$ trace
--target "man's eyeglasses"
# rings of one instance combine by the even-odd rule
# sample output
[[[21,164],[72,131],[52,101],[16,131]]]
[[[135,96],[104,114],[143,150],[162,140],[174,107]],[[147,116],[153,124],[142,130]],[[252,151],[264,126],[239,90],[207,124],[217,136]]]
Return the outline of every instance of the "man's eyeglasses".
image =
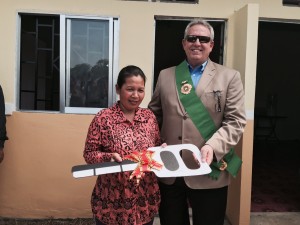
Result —
[[[208,43],[211,39],[210,37],[206,36],[201,36],[191,35],[187,35],[185,39],[189,42],[194,43],[195,43],[197,39],[198,39],[200,43]]]

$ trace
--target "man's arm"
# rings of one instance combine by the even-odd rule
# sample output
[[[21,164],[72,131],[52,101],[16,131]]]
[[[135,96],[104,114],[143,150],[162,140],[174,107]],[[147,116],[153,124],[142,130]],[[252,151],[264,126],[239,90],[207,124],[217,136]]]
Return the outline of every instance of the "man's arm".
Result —
[[[154,92],[151,100],[148,106],[149,109],[153,112],[156,117],[159,127],[160,129],[162,124],[162,119],[163,115],[162,114],[162,110],[160,94],[160,76],[159,76]]]
[[[244,128],[246,124],[246,120],[244,100],[244,94],[243,85],[240,77],[240,73],[236,72],[231,80],[227,89],[226,100],[225,107],[223,115],[223,120],[221,126],[217,131],[206,143],[211,146],[218,161],[223,158],[224,155],[233,147],[237,144],[244,131]]]

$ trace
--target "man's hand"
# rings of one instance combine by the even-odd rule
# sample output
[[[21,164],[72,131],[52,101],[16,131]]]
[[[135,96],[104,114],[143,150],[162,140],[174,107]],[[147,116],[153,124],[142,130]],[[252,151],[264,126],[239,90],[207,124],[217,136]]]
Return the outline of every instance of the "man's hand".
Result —
[[[201,148],[200,152],[201,150],[201,160],[202,162],[206,162],[209,166],[212,162],[213,158],[213,148],[209,145],[205,145]]]
[[[3,148],[0,148],[0,163],[3,161],[4,157],[4,153]]]

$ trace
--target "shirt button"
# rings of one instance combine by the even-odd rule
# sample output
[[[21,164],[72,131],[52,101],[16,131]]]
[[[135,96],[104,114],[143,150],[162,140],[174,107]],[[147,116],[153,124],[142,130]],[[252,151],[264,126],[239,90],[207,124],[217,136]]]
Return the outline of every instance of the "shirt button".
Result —
[[[182,136],[178,136],[178,140],[182,140]]]
[[[185,116],[184,114],[183,119],[186,120],[187,118],[186,114]]]

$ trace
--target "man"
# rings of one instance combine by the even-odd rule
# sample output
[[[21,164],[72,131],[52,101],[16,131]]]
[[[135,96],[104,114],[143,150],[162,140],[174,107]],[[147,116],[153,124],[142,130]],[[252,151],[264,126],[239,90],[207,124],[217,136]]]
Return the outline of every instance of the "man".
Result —
[[[186,54],[186,60],[176,67],[172,67],[161,71],[158,80],[152,99],[149,104],[149,108],[154,112],[160,125],[162,140],[169,145],[187,143],[192,143],[200,149],[202,161],[208,163],[211,167],[213,172],[208,175],[160,179],[161,203],[159,214],[161,225],[190,225],[188,207],[192,208],[193,225],[223,225],[225,216],[227,199],[227,191],[230,180],[229,174],[236,176],[241,164],[240,160],[234,152],[233,148],[238,142],[244,130],[246,122],[244,104],[244,94],[243,87],[239,72],[215,63],[208,59],[214,45],[214,31],[210,24],[202,20],[194,20],[187,25],[182,42],[183,48]],[[189,151],[182,151],[182,156],[188,167],[193,168],[197,165],[193,156]]]
[[[4,157],[4,153],[3,148],[4,150],[4,143],[6,139],[7,141],[6,130],[6,124],[5,107],[4,97],[1,85],[0,87],[0,164],[3,161]]]

